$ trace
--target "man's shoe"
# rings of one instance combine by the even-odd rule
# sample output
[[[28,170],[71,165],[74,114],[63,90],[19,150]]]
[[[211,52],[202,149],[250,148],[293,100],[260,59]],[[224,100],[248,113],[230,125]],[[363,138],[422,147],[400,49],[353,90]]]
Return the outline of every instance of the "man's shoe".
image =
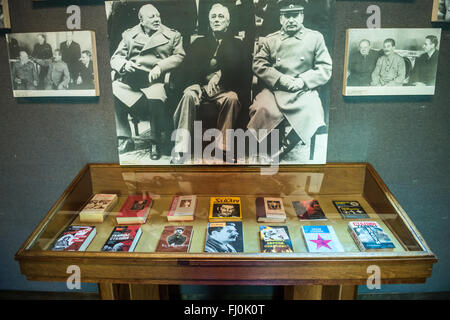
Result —
[[[126,139],[119,139],[119,143],[118,148],[119,154],[123,154],[132,151],[136,150],[135,149],[134,141],[130,138]]]
[[[150,151],[150,159],[153,160],[159,160],[161,157],[161,153],[159,145],[156,144],[155,146],[155,144],[151,146]]]

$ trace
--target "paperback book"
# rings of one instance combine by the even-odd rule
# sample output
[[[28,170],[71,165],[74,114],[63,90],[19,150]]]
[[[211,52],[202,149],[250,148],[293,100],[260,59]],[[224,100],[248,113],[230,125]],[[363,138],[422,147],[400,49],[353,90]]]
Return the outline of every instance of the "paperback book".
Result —
[[[317,200],[306,200],[302,201],[293,201],[293,206],[297,216],[298,216],[300,220],[327,220],[327,219],[324,213]]]
[[[238,221],[231,222],[221,222],[209,223],[207,228],[205,245],[204,252],[216,253],[219,252],[225,253],[240,252],[244,252],[243,235],[242,222]]]
[[[240,197],[210,197],[210,207],[209,220],[210,222],[231,221],[241,221],[242,219],[241,201]]]
[[[142,232],[140,225],[131,225],[129,226],[116,226],[113,230],[108,239],[101,250],[102,251],[119,252],[133,252],[138,242]]]
[[[349,223],[349,230],[354,240],[358,247],[361,251],[374,250],[391,250],[396,247],[387,234],[386,234],[378,223],[374,221],[353,221]]]
[[[260,222],[270,223],[275,222],[286,222],[286,214],[284,208],[283,203],[281,198],[274,198],[258,197],[255,202],[256,208],[257,221]]]
[[[152,200],[151,196],[145,195],[131,195],[133,196],[128,196],[125,202],[121,208],[116,218],[116,220],[119,225],[130,224],[141,224],[145,223],[149,215],[152,204]]]
[[[167,216],[168,221],[190,221],[194,220],[194,216],[197,204],[197,197],[194,195],[187,196],[174,196]]]
[[[100,223],[104,221],[104,217],[114,208],[118,201],[118,196],[115,194],[95,194],[92,198],[82,209],[79,214],[81,222],[96,222]]]
[[[309,252],[343,252],[345,251],[336,234],[332,226],[324,225],[318,225],[314,226],[302,226],[302,230],[305,241]]]
[[[292,243],[287,226],[260,226],[260,235],[261,251],[265,253],[282,253],[293,252],[293,248]]]
[[[85,251],[95,236],[96,234],[96,228],[93,226],[69,226],[60,234],[54,243],[51,249],[53,251]]]
[[[358,201],[333,201],[333,203],[337,209],[344,219],[367,219],[370,217],[362,207]]]
[[[193,233],[193,226],[165,226],[160,238],[158,245],[156,249],[157,252],[188,252],[190,247],[191,240]]]

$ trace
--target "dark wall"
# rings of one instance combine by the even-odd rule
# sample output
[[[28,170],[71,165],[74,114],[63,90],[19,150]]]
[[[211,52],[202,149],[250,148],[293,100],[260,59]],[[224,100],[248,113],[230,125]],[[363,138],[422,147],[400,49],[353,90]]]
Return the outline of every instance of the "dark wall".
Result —
[[[374,2],[360,1],[336,1],[336,15],[333,76],[329,123],[328,162],[371,162],[410,217],[440,260],[433,270],[433,275],[425,285],[382,285],[382,292],[413,291],[449,291],[450,252],[448,239],[449,219],[450,170],[448,164],[449,153],[450,89],[450,33],[448,28],[443,30],[440,48],[440,58],[435,97],[362,98],[348,99],[341,96],[346,28],[366,28],[366,9],[371,3],[381,7],[381,22],[383,28],[419,28],[438,27],[430,23],[432,0]],[[0,194],[1,242],[0,257],[0,290],[67,290],[64,283],[44,283],[27,281],[20,273],[19,266],[13,259],[15,253],[63,191],[86,163],[118,163],[117,146],[110,75],[105,9],[100,0],[91,5],[81,5],[82,29],[96,31],[101,96],[94,99],[13,99],[4,35],[0,40],[0,91],[1,95],[0,138]],[[66,31],[66,6],[33,6],[31,0],[10,0],[12,32]],[[82,291],[96,291],[96,285],[83,284]],[[360,292],[369,291],[361,285]]]

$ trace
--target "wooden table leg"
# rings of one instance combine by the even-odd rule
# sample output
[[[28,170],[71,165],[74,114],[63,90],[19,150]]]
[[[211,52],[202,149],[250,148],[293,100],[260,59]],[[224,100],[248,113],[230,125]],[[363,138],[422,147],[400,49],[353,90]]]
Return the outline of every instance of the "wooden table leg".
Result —
[[[325,286],[317,285],[312,285],[308,286],[286,286],[284,290],[284,295],[286,300],[352,300],[356,299],[357,293],[357,286],[351,285],[347,286],[343,285]]]

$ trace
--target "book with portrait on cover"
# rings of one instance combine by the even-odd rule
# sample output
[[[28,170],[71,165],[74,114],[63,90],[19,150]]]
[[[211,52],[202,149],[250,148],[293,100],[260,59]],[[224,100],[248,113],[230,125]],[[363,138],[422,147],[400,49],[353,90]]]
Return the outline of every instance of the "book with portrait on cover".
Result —
[[[193,226],[165,226],[160,238],[158,245],[156,249],[157,252],[188,252],[190,247],[191,240],[193,233]]]
[[[126,252],[133,252],[138,242],[142,232],[140,225],[132,225],[128,226],[116,226],[113,230],[108,239],[101,250],[102,251],[108,251],[117,252],[121,251]]]
[[[210,197],[210,207],[209,220],[210,222],[229,221],[242,221],[242,216],[241,201],[240,197]]]
[[[279,198],[257,197],[255,201],[257,221],[260,222],[265,222],[269,223],[276,222],[286,222],[286,215],[283,204],[282,200],[283,199]]]
[[[194,220],[194,216],[197,204],[197,196],[193,195],[186,196],[174,196],[167,216],[168,221],[190,221]]]
[[[292,243],[287,226],[260,226],[260,236],[261,252],[268,253],[282,253],[293,252],[293,248]]]
[[[150,209],[152,205],[152,197],[147,195],[132,195],[128,197],[117,215],[116,220],[119,225],[128,224],[141,224],[145,223],[150,212]]]
[[[209,222],[206,233],[206,239],[205,243],[204,252],[216,253],[218,252],[227,253],[242,252],[244,251],[243,234],[242,221],[233,221],[231,222]]]

